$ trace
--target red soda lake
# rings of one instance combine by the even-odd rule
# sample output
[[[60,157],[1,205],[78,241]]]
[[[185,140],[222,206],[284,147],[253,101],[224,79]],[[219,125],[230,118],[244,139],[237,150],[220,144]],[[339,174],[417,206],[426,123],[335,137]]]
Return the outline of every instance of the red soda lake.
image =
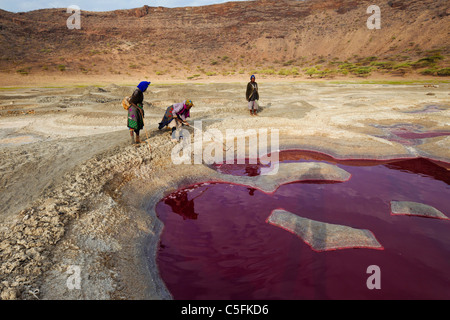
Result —
[[[157,256],[157,262],[162,279],[175,299],[289,300],[294,299],[450,299],[450,221],[412,216],[395,216],[390,214],[390,201],[413,201],[430,205],[449,216],[450,200],[450,171],[425,158],[393,161],[355,160],[338,161],[328,156],[312,152],[289,151],[280,153],[280,162],[321,161],[334,164],[351,173],[351,180],[341,183],[321,182],[293,183],[281,185],[272,196],[250,187],[222,183],[202,183],[179,190],[162,199],[157,205],[156,212],[164,224]],[[383,247],[383,250],[363,249],[341,249],[317,253],[299,237],[265,221],[271,212],[278,207],[303,217],[323,222],[370,230]],[[259,174],[260,165],[235,165],[216,166],[216,170],[228,174],[254,176]],[[366,283],[371,274],[366,273],[370,265],[379,266],[381,289],[369,289]]]

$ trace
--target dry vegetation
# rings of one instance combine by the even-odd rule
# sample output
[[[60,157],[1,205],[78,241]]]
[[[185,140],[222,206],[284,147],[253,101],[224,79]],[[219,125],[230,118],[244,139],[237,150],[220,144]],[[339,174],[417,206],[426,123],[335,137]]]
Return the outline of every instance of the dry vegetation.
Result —
[[[66,21],[70,15],[63,9],[41,10],[16,14],[0,10],[2,52],[0,56],[0,72],[8,76],[3,77],[3,85],[20,76],[75,77],[79,79],[89,76],[129,79],[144,75],[153,79],[211,79],[215,77],[244,78],[254,73],[264,78],[284,77],[307,78],[392,77],[447,77],[450,72],[448,35],[450,31],[449,10],[446,1],[393,1],[380,1],[381,17],[381,30],[369,30],[365,23],[370,16],[366,11],[371,2],[343,0],[279,1],[263,0],[259,1],[237,2],[201,7],[175,8],[148,7],[99,13],[81,11],[81,30],[68,30]]]

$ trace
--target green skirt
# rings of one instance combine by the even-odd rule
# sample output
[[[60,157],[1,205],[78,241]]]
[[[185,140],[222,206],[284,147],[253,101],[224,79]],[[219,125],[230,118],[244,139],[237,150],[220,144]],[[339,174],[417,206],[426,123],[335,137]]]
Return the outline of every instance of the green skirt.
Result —
[[[141,105],[138,105],[138,109],[134,106],[130,106],[128,110],[128,116],[127,127],[131,129],[137,130],[141,130],[144,126],[144,120],[143,122],[144,113],[143,109]]]

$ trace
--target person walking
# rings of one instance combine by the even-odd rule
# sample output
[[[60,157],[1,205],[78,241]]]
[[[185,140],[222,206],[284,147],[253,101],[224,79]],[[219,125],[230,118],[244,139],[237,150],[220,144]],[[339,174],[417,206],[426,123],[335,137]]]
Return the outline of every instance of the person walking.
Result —
[[[141,143],[139,134],[141,129],[143,129],[144,125],[144,113],[143,104],[144,96],[143,94],[147,89],[151,82],[141,81],[129,99],[130,106],[128,109],[128,117],[127,126],[129,129],[132,144],[137,144]]]
[[[257,115],[258,107],[259,94],[258,89],[258,85],[255,80],[255,76],[253,74],[250,78],[250,82],[247,84],[246,97],[246,98],[248,102],[248,106],[250,113],[250,115]]]

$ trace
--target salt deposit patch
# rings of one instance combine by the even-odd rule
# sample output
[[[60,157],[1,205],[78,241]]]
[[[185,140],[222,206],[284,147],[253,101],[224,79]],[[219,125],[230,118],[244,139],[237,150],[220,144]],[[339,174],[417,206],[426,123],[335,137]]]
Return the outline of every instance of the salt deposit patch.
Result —
[[[450,220],[447,216],[440,211],[433,207],[428,205],[416,202],[406,201],[391,201],[391,214],[396,215],[405,215],[418,216],[439,219]]]
[[[19,136],[8,138],[0,139],[0,145],[18,145],[30,143],[38,141],[39,139],[33,136],[27,135],[25,136]]]
[[[267,222],[293,233],[299,237],[315,251],[324,251],[351,248],[361,248],[384,249],[374,236],[371,231],[363,229],[356,229],[351,227],[340,225],[321,222],[301,217],[284,210],[277,209],[273,211],[267,220]]]
[[[351,176],[348,172],[334,165],[325,163],[309,162],[305,162],[301,163],[279,163],[278,172],[274,175],[261,175],[253,177],[241,176],[236,176],[228,177],[227,175],[223,175],[223,180],[227,182],[236,183],[256,188],[267,193],[272,193],[276,191],[280,185],[301,181],[320,181],[343,182],[348,181]]]

